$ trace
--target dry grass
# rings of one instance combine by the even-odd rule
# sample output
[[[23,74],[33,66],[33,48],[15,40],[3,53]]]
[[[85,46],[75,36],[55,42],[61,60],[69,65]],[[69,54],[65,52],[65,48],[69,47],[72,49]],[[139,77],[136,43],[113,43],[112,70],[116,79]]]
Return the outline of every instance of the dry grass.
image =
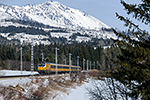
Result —
[[[57,75],[46,77],[37,77],[31,78],[31,81],[26,83],[22,85],[18,84],[15,86],[10,86],[4,87],[6,86],[0,86],[0,97],[1,95],[4,99],[5,100],[42,100],[47,98],[52,99],[57,99],[57,96],[58,98],[60,94],[64,94],[69,95],[69,90],[72,88],[76,88],[77,84],[78,86],[82,85],[82,82],[86,80],[86,74],[84,73],[77,73],[79,74],[74,74],[68,75],[70,74],[66,74],[59,76],[61,75]]]
[[[94,79],[97,80],[104,80],[103,77],[106,77],[106,72],[104,71],[96,70],[92,70],[87,73],[89,77]]]

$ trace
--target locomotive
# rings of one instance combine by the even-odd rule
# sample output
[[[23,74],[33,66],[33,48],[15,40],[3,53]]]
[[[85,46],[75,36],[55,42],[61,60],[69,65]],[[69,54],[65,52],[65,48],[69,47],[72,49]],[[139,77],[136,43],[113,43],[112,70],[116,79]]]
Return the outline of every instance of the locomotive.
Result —
[[[55,63],[51,63],[41,62],[43,63],[39,63],[38,66],[38,70],[39,74],[54,74],[56,71],[56,64]],[[77,66],[71,65],[71,67],[68,65],[61,64],[57,64],[57,72],[60,73],[69,73],[71,69],[71,72],[75,73],[73,72],[78,72],[79,71],[80,72],[81,71],[81,67],[79,66]]]

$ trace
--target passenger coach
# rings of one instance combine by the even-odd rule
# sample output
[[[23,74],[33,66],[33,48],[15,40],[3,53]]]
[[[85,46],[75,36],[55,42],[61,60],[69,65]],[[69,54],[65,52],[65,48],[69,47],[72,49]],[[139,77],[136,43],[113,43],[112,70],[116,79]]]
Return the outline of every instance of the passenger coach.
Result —
[[[38,66],[38,72],[41,74],[54,74],[56,71],[56,64],[54,63],[39,63]],[[69,73],[70,71],[70,66],[69,65],[57,64],[57,72],[60,73]],[[71,65],[71,72],[78,72],[79,71],[80,72],[81,71],[81,67],[79,66],[75,66]]]

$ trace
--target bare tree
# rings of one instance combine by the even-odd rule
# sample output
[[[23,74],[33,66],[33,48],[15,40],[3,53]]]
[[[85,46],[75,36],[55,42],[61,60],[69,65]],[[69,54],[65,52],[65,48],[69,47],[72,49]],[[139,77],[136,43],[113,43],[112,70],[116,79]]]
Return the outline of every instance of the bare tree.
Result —
[[[114,79],[110,78],[106,78],[103,80],[94,80],[92,81],[93,85],[93,87],[89,88],[87,88],[88,94],[92,97],[89,99],[94,100],[126,100],[131,99],[127,94],[129,93],[127,92],[130,92],[124,85]],[[132,99],[132,100],[134,99],[132,97]]]

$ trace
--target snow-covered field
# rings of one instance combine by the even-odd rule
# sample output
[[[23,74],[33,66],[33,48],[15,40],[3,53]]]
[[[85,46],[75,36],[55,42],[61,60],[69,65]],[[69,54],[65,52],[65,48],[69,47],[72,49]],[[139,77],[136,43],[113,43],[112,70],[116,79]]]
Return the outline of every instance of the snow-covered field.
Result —
[[[68,74],[64,74],[45,76],[35,76],[23,78],[19,78],[11,79],[0,80],[0,100],[32,100],[30,99],[39,100],[99,100],[102,96],[103,99],[109,100],[109,99],[113,100],[117,99],[118,100],[126,99],[126,96],[128,100],[132,100],[133,99],[129,97],[124,94],[119,94],[121,93],[120,90],[125,92],[129,92],[129,90],[123,85],[119,82],[109,78],[102,78],[101,80],[93,79],[91,76],[89,77],[90,74],[85,74],[81,73],[83,74],[74,74],[70,75]],[[6,76],[11,74],[12,75],[18,75],[22,72],[19,71],[0,70],[0,73],[4,73]],[[23,73],[27,75],[31,73],[32,72],[24,71]],[[141,100],[140,96],[137,100]],[[37,72],[34,73],[37,74]],[[113,87],[116,86],[116,88]],[[100,95],[101,93],[101,97]]]
[[[45,94],[43,98],[41,99],[48,98],[45,100],[76,100],[77,98],[80,100],[89,100],[90,97],[88,96],[86,88],[90,86],[91,83],[88,82],[87,79],[80,84],[79,80],[77,78],[76,82],[72,82],[73,78],[68,74],[63,74],[59,75],[43,76],[38,77],[20,78],[12,79],[0,80],[0,100],[4,100],[7,98],[6,93],[2,95],[1,92],[4,92],[4,90],[3,86],[4,87],[8,89],[6,90],[8,93],[13,91],[11,91],[13,88],[14,92],[15,90],[16,96],[12,98],[18,98],[19,94],[17,93],[22,93],[23,97],[21,98],[25,98],[24,95],[25,93],[26,98],[32,98],[32,95],[38,93],[40,93],[42,96],[42,89],[39,88],[44,88],[45,91],[47,91],[49,90],[49,92],[43,92],[46,94],[48,93],[52,96],[45,97]],[[1,70],[0,71],[2,74],[3,72],[5,76],[16,75],[21,75],[21,72],[19,71]],[[31,72],[29,71],[23,71],[23,74],[26,75],[31,74]],[[34,72],[34,74],[37,74],[37,72]],[[29,93],[32,92],[33,92],[33,94]],[[48,90],[46,90],[47,88]],[[51,86],[48,86],[49,85]]]
[[[59,38],[63,38],[62,37],[67,39],[67,41],[71,41],[71,40],[71,38],[70,37],[74,35],[72,34],[76,34],[77,35],[75,39],[76,40],[72,40],[73,41],[76,41],[80,43],[81,42],[85,42],[92,41],[93,38],[102,39],[100,38],[107,39],[111,39],[109,38],[117,39],[117,36],[112,32],[105,31],[99,30],[95,31],[97,30],[67,30],[67,33],[51,32],[51,37]],[[9,40],[13,40],[14,39],[18,40],[22,43],[28,43],[26,44],[33,42],[35,44],[40,45],[38,44],[50,45],[52,41],[47,40],[50,38],[48,35],[35,35],[23,33],[14,33],[13,36],[9,34],[12,34],[10,33],[0,33],[0,37],[1,36]],[[80,33],[81,36],[78,36],[77,33]],[[85,36],[86,35],[88,36]]]
[[[36,74],[40,74],[37,72],[33,72],[33,73],[30,71],[22,71],[22,74],[21,71],[12,70],[14,71],[10,70],[0,70],[0,76],[10,76],[14,75],[12,76],[17,75],[27,75]]]
[[[71,89],[70,92],[71,93],[67,96],[61,98],[60,100],[78,100],[76,99],[81,100],[90,100],[91,97],[90,96],[88,93],[87,89],[92,87],[93,85],[92,86],[92,81],[87,82],[89,83],[85,83],[81,86],[77,86],[75,89]]]

